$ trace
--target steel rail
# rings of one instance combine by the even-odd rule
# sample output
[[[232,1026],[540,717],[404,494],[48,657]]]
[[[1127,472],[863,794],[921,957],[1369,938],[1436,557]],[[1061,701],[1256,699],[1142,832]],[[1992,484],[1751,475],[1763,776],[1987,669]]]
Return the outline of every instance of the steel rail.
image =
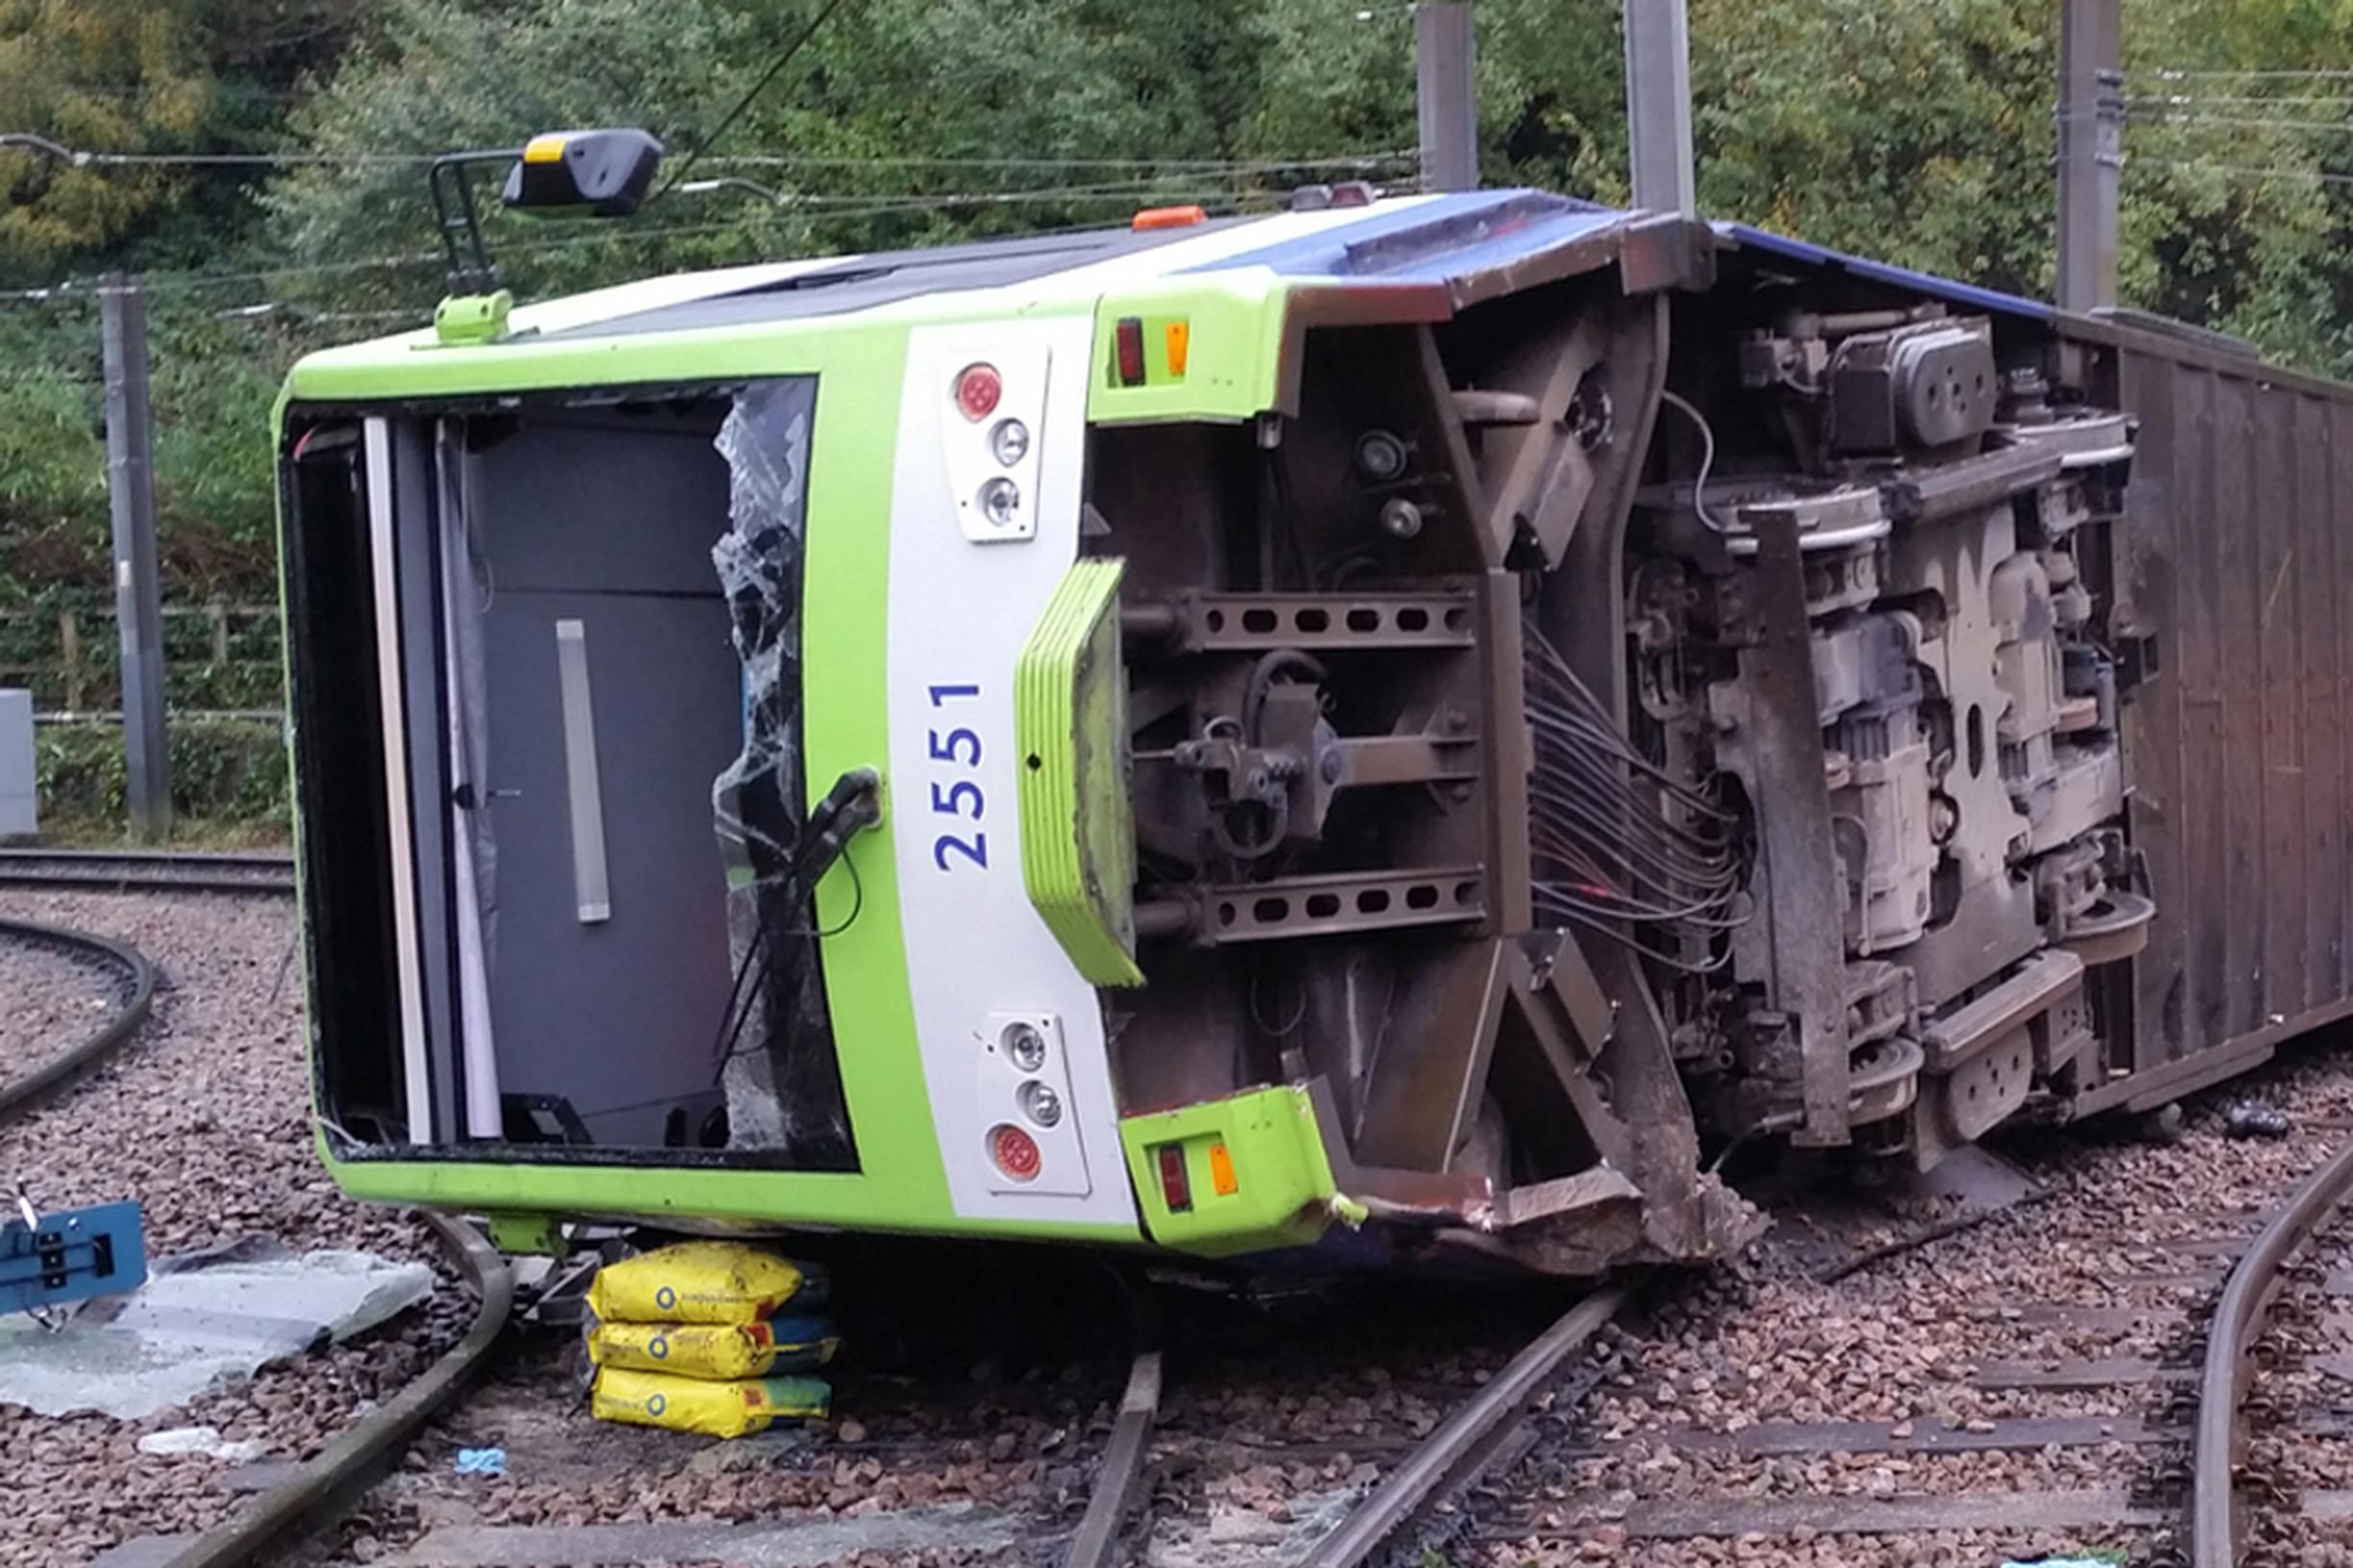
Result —
[[[483,1237],[461,1221],[429,1213],[421,1215],[468,1279],[478,1300],[474,1323],[460,1341],[386,1404],[337,1438],[286,1482],[257,1498],[233,1519],[198,1537],[165,1561],[164,1568],[229,1568],[260,1560],[269,1550],[304,1531],[322,1524],[394,1462],[425,1422],[467,1386],[486,1363],[506,1323],[513,1303],[513,1279],[507,1264]],[[12,1119],[123,1045],[150,1014],[159,976],[151,961],[129,944],[92,934],[27,921],[0,919],[0,935],[99,956],[125,971],[131,993],[122,1007],[91,1036],[0,1088],[0,1124]]]
[[[1108,1568],[1136,1482],[1140,1475],[1148,1440],[1157,1419],[1163,1385],[1162,1353],[1149,1349],[1136,1355],[1094,1487],[1063,1568]]]
[[[1615,1285],[1584,1298],[1526,1347],[1470,1399],[1458,1407],[1329,1534],[1307,1556],[1302,1568],[1357,1568],[1374,1558],[1406,1525],[1477,1477],[1498,1439],[1523,1417],[1529,1401],[1562,1362],[1621,1311],[1629,1296],[1629,1287]]]
[[[88,890],[211,892],[283,894],[295,891],[292,857],[277,853],[113,850],[13,849],[0,849],[0,884]]]
[[[464,1337],[389,1402],[337,1438],[282,1483],[262,1494],[232,1519],[198,1537],[162,1563],[162,1568],[226,1568],[259,1561],[273,1549],[327,1523],[396,1461],[424,1424],[478,1377],[497,1346],[512,1308],[515,1283],[507,1263],[478,1232],[461,1220],[428,1213],[421,1215],[466,1274],[478,1301],[475,1318]]]
[[[90,1036],[27,1072],[0,1084],[0,1121],[8,1120],[84,1073],[127,1041],[150,1014],[159,977],[153,964],[134,946],[108,938],[65,928],[13,919],[0,919],[0,935],[96,956],[121,969],[129,981],[129,994],[121,1008]]]
[[[2234,1471],[2241,1449],[2240,1413],[2254,1370],[2249,1355],[2264,1327],[2266,1314],[2279,1286],[2280,1267],[2309,1240],[2353,1187],[2353,1141],[2349,1141],[2305,1182],[2261,1232],[2234,1267],[2214,1315],[2200,1378],[2191,1482],[2192,1568],[2236,1568],[2238,1551]]]

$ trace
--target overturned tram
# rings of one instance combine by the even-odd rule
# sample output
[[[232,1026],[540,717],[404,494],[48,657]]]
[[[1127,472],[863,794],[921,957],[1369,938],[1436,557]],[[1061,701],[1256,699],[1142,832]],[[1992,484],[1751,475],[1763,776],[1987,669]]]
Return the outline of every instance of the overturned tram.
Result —
[[[2159,320],[2084,316],[1765,234],[1512,190],[1380,200],[1342,187],[1264,216],[1143,215],[1134,227],[681,275],[509,310],[453,299],[434,329],[308,356],[289,376],[279,429],[306,969],[320,1151],[351,1194],[487,1213],[502,1245],[550,1249],[577,1218],[738,1232],[824,1228],[1140,1245],[1267,1266],[1394,1267],[1458,1258],[1571,1275],[1736,1247],[1755,1217],[1709,1170],[1736,1140],[1925,1166],[2006,1121],[2151,1108],[2261,1061],[2284,1039],[2349,1012],[2346,682],[2353,664],[2353,394]]]

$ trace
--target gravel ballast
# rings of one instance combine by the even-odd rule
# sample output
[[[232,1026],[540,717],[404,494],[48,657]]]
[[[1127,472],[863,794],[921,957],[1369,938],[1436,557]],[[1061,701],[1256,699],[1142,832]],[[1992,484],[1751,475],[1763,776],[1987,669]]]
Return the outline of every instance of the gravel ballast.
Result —
[[[123,1005],[126,981],[118,967],[98,957],[38,941],[20,939],[0,931],[0,1082],[24,1073],[81,1041],[101,1026]],[[0,919],[10,915],[6,900],[0,898]]]
[[[50,1419],[0,1405],[0,1563],[49,1568],[82,1562],[129,1536],[208,1529],[243,1501],[225,1484],[230,1468],[209,1458],[142,1456],[135,1445],[148,1432],[210,1424],[228,1440],[257,1439],[271,1461],[304,1460],[374,1404],[389,1398],[459,1332],[472,1308],[426,1229],[394,1212],[351,1204],[335,1188],[314,1155],[299,1019],[299,973],[278,980],[295,929],[291,900],[183,894],[75,894],[0,892],[0,917],[83,930],[131,943],[162,971],[153,1017],[123,1052],[29,1116],[0,1129],[0,1183],[22,1184],[40,1208],[76,1207],[129,1198],[142,1203],[149,1254],[155,1258],[250,1237],[270,1237],[289,1249],[359,1248],[393,1259],[431,1261],[444,1281],[432,1304],[358,1341],[264,1370],[251,1381],[137,1422],[88,1414]],[[0,1073],[85,1037],[113,1006],[112,982],[0,941],[0,989],[9,1000],[0,1030]],[[33,1010],[18,1007],[20,987],[45,999]]]

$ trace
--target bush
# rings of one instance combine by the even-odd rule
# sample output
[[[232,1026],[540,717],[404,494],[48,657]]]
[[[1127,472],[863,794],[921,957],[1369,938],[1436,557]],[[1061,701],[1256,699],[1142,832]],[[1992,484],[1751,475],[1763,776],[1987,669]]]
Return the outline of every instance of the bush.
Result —
[[[169,733],[175,838],[281,840],[291,834],[291,809],[285,746],[276,722],[210,720],[175,723]],[[44,838],[121,838],[128,824],[127,766],[121,727],[113,724],[43,725],[36,739],[37,788]]]

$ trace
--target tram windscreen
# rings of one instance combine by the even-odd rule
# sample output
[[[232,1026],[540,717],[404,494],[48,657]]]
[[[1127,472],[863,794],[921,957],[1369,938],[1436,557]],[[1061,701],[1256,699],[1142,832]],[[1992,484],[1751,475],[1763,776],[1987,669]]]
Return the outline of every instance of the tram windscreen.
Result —
[[[360,702],[320,723],[297,751],[306,824],[339,823],[356,799],[380,813],[384,830],[358,855],[382,873],[315,885],[310,896],[323,1105],[331,1132],[375,1154],[385,1143],[476,1159],[751,1164],[800,1169],[855,1169],[808,890],[794,878],[803,804],[799,623],[806,470],[815,381],[758,381],[737,393],[650,402],[546,402],[360,422],[359,451],[384,473],[355,515],[335,519],[302,483],[289,485],[289,565],[322,568],[315,591],[291,593],[299,718],[356,694],[374,701],[373,747]],[[396,586],[329,579],[317,532],[367,543],[356,554]],[[316,949],[331,931],[374,933],[380,961],[372,972]],[[392,621],[396,634],[354,646],[352,610]],[[378,1016],[357,1018],[363,988]]]

